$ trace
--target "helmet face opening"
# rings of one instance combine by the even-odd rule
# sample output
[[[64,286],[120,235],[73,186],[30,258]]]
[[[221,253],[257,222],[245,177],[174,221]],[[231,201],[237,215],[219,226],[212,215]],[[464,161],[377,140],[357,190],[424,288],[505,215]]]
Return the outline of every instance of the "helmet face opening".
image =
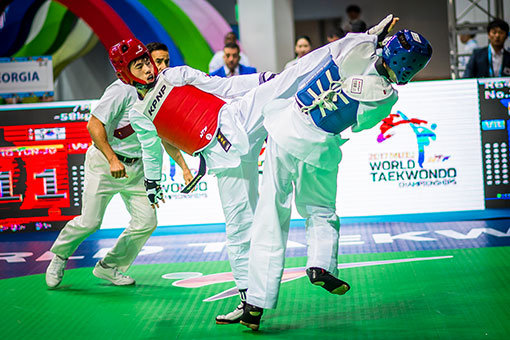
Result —
[[[392,37],[383,48],[383,59],[390,69],[396,74],[397,84],[406,84],[422,69],[428,64],[432,54],[432,48],[429,42],[420,34],[409,30],[401,30]]]
[[[147,56],[154,68],[154,80],[156,79],[158,71],[156,66],[150,54],[144,44],[136,38],[130,38],[132,39],[123,40],[110,48],[109,53],[110,62],[115,70],[118,78],[126,84],[134,86],[138,88],[143,88],[154,82],[148,82],[134,76],[130,70],[130,64],[134,61],[142,57]]]

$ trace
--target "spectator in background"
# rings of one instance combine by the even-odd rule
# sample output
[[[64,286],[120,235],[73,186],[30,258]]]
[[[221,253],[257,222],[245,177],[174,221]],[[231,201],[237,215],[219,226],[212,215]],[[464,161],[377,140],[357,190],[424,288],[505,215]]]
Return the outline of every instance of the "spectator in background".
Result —
[[[33,94],[31,94],[27,96],[23,96],[21,99],[21,103],[25,104],[29,104],[41,102],[42,97],[39,97],[32,93]]]
[[[361,8],[356,5],[349,5],[346,9],[347,16],[349,21],[345,23],[342,28],[346,33],[352,32],[357,33],[366,32],[367,26],[365,22],[361,18]]]
[[[229,77],[236,75],[249,74],[256,73],[257,71],[255,68],[241,64],[240,63],[240,50],[239,46],[235,43],[229,43],[224,46],[223,52],[223,57],[224,65],[223,65],[209,74],[212,76]]]
[[[487,28],[489,43],[489,47],[480,48],[474,50],[469,60],[463,75],[464,78],[476,78],[497,77],[510,76],[510,52],[504,50],[504,43],[508,36],[509,26],[506,22],[500,19],[490,22]]]
[[[338,40],[345,36],[345,34],[341,28],[335,28],[330,30],[329,30],[326,37],[327,38],[327,42],[330,43],[334,41]]]
[[[157,42],[152,42],[147,44],[147,48],[151,54],[152,57],[159,72],[163,71],[165,68],[169,67],[169,55],[168,48],[165,44]]]
[[[477,48],[479,48],[478,43],[475,38],[476,36],[476,29],[472,28],[468,28],[460,34],[460,40],[461,42],[464,46],[465,51],[471,53]]]
[[[476,34],[476,28],[466,28],[460,32],[459,37],[461,43],[461,47],[458,51],[462,54],[466,54],[468,56],[463,56],[459,57],[459,64],[460,76],[462,77],[467,64],[471,55],[475,49],[479,48],[478,42],[475,40]],[[469,24],[469,22],[464,22],[464,24]]]
[[[291,67],[297,63],[298,59],[302,57],[311,51],[312,49],[311,44],[312,46],[311,39],[307,36],[302,36],[296,37],[295,48],[295,52],[296,58],[290,61],[285,65],[284,69],[290,68]]]
[[[224,62],[223,57],[224,49],[215,53],[209,64],[209,73],[214,71],[223,66]],[[231,43],[237,44],[237,37],[234,32],[230,32],[225,35],[224,41],[224,45]],[[239,54],[243,65],[247,66],[251,66],[248,57],[244,53],[240,51]]]

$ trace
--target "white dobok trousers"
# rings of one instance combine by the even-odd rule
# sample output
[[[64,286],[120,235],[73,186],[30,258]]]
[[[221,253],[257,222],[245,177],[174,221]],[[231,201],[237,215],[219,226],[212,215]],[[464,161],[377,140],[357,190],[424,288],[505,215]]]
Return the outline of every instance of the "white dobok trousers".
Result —
[[[248,263],[250,244],[251,227],[258,199],[259,179],[258,156],[262,147],[266,134],[265,130],[262,126],[261,118],[258,118],[253,121],[249,119],[242,122],[248,134],[250,141],[249,152],[241,158],[239,166],[232,168],[227,168],[215,173],[217,178],[220,198],[225,217],[226,231],[226,247],[232,271],[236,285],[238,289],[248,289]]]
[[[131,217],[129,224],[119,237],[115,245],[106,255],[103,261],[106,265],[117,268],[122,271],[126,271],[130,266],[156,227],[157,221],[155,210],[151,207],[147,198],[143,182],[143,167],[141,159],[131,165],[125,165],[128,178],[116,179],[111,176],[109,163],[101,152],[93,145],[87,151],[85,161],[85,177],[84,190],[82,198],[82,214],[67,223],[60,233],[50,251],[63,258],[67,258],[72,255],[81,243],[90,235],[99,229],[107,206],[114,195],[119,192]]]
[[[300,215],[306,219],[307,257],[307,268],[314,267],[319,267],[337,275],[337,262],[339,231],[339,219],[335,212],[338,167],[331,170],[324,170],[303,162],[294,157],[279,146],[269,137],[267,143],[260,197],[253,221],[251,246],[249,258],[249,285],[247,302],[253,305],[264,308],[276,308],[280,283],[283,272],[291,212],[291,204],[294,190],[296,207]]]

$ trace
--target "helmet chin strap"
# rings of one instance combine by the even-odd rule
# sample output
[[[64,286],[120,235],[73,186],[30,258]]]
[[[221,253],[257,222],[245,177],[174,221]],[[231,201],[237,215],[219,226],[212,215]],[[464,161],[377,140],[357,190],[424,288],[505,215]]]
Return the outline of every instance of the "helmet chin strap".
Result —
[[[386,77],[391,83],[391,79],[389,74],[387,70],[384,66],[383,63],[383,59],[380,57],[379,56],[377,60],[375,63],[375,67],[377,71],[380,75]]]
[[[132,85],[138,90],[143,91],[152,89],[155,85],[156,84],[156,80],[155,80],[150,83],[144,84],[143,84],[136,81],[133,81]]]
[[[388,68],[384,66],[384,61],[380,56],[377,61],[375,63],[375,67],[378,72],[380,75],[385,77],[391,83],[396,83],[397,85],[401,85],[408,84],[405,82],[399,82],[395,73],[390,68],[390,71],[388,70],[389,66]],[[395,78],[396,79],[392,79],[392,75],[390,73],[391,71]]]

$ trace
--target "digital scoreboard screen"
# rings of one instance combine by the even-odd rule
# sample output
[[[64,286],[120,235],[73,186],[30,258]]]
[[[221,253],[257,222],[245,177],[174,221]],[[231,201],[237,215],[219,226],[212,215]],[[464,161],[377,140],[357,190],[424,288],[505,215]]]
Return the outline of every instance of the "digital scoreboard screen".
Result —
[[[81,208],[81,197],[84,178],[84,159],[86,150],[92,143],[86,127],[90,114],[90,101],[85,102],[68,102],[0,107],[0,231],[32,231],[53,228],[60,229],[67,221],[80,214]]]
[[[487,79],[479,79],[478,83],[480,107],[482,150],[484,177],[485,203],[486,208],[504,208],[509,206],[510,199],[509,156],[510,134],[510,79],[506,78],[489,78]]]

